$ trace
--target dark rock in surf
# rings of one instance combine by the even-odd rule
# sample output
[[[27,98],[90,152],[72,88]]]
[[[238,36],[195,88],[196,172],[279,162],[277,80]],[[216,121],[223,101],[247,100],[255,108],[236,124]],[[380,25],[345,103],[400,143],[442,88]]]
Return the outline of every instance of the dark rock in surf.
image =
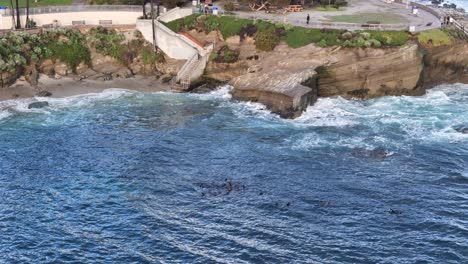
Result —
[[[468,127],[456,127],[455,129],[454,127],[455,131],[459,132],[463,134],[468,134]]]
[[[40,101],[38,102],[34,102],[28,105],[28,109],[36,109],[43,108],[49,106],[49,103],[45,101]]]

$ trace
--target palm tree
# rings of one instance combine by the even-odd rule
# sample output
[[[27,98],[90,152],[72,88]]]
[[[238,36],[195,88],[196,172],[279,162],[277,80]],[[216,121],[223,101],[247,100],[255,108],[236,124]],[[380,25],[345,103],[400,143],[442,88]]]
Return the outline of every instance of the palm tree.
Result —
[[[26,23],[25,27],[28,28],[30,27],[29,14],[29,1],[31,0],[26,0]]]
[[[14,9],[13,0],[10,0],[10,4],[12,17],[13,27],[16,28],[15,21],[15,13]]]
[[[147,19],[146,9],[146,5],[148,2],[148,0],[142,0],[143,15],[143,19]]]
[[[156,44],[155,27],[155,23],[154,18],[155,20],[154,11],[154,0],[151,0],[151,11],[152,27],[152,33],[153,47],[156,52]]]
[[[19,0],[14,1],[16,2],[16,18],[17,22],[16,25],[16,29],[21,29],[20,13],[19,4]]]

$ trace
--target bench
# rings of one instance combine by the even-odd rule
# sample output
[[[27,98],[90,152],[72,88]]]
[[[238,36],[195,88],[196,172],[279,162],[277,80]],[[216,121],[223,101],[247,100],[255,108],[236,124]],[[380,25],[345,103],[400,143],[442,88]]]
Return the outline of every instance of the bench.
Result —
[[[84,20],[81,20],[77,21],[72,21],[72,25],[85,25],[85,21]]]
[[[285,9],[289,12],[299,12],[303,10],[302,6],[300,5],[290,5]]]
[[[99,20],[99,24],[102,25],[111,25],[112,24],[112,20]]]

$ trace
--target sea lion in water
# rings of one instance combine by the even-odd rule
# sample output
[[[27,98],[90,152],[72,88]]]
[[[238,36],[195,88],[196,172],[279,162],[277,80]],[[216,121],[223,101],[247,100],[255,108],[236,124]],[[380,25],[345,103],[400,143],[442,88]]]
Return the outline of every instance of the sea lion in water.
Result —
[[[390,208],[388,212],[391,214],[399,215],[402,214],[402,211]]]
[[[383,159],[391,155],[391,153],[381,147],[377,147],[376,149],[370,150],[363,148],[354,148],[352,151],[351,155],[355,156],[356,157],[363,157],[379,159]]]

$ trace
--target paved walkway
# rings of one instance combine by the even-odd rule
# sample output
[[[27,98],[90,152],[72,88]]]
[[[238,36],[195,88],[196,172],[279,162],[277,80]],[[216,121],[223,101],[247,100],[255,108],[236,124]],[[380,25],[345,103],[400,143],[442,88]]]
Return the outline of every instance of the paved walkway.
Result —
[[[401,29],[402,26],[407,29],[408,25],[415,26],[416,31],[426,30],[428,29],[437,28],[441,26],[439,19],[427,12],[420,10],[418,16],[411,14],[410,8],[407,9],[406,5],[394,3],[390,4],[384,2],[380,0],[349,0],[349,6],[342,11],[327,11],[305,10],[301,12],[289,12],[285,14],[268,14],[263,11],[255,12],[236,12],[237,16],[245,18],[270,20],[289,23],[294,25],[306,27],[319,27],[323,26],[323,23],[334,23],[331,19],[332,16],[350,15],[356,15],[366,13],[381,13],[397,15],[402,19],[396,23],[395,22],[395,29]],[[331,26],[334,28],[338,27],[339,28],[351,30],[355,30],[362,27],[347,27],[344,23],[337,26]],[[309,14],[311,18],[311,24],[307,25],[306,20],[307,14]],[[396,24],[399,23],[399,28]]]

